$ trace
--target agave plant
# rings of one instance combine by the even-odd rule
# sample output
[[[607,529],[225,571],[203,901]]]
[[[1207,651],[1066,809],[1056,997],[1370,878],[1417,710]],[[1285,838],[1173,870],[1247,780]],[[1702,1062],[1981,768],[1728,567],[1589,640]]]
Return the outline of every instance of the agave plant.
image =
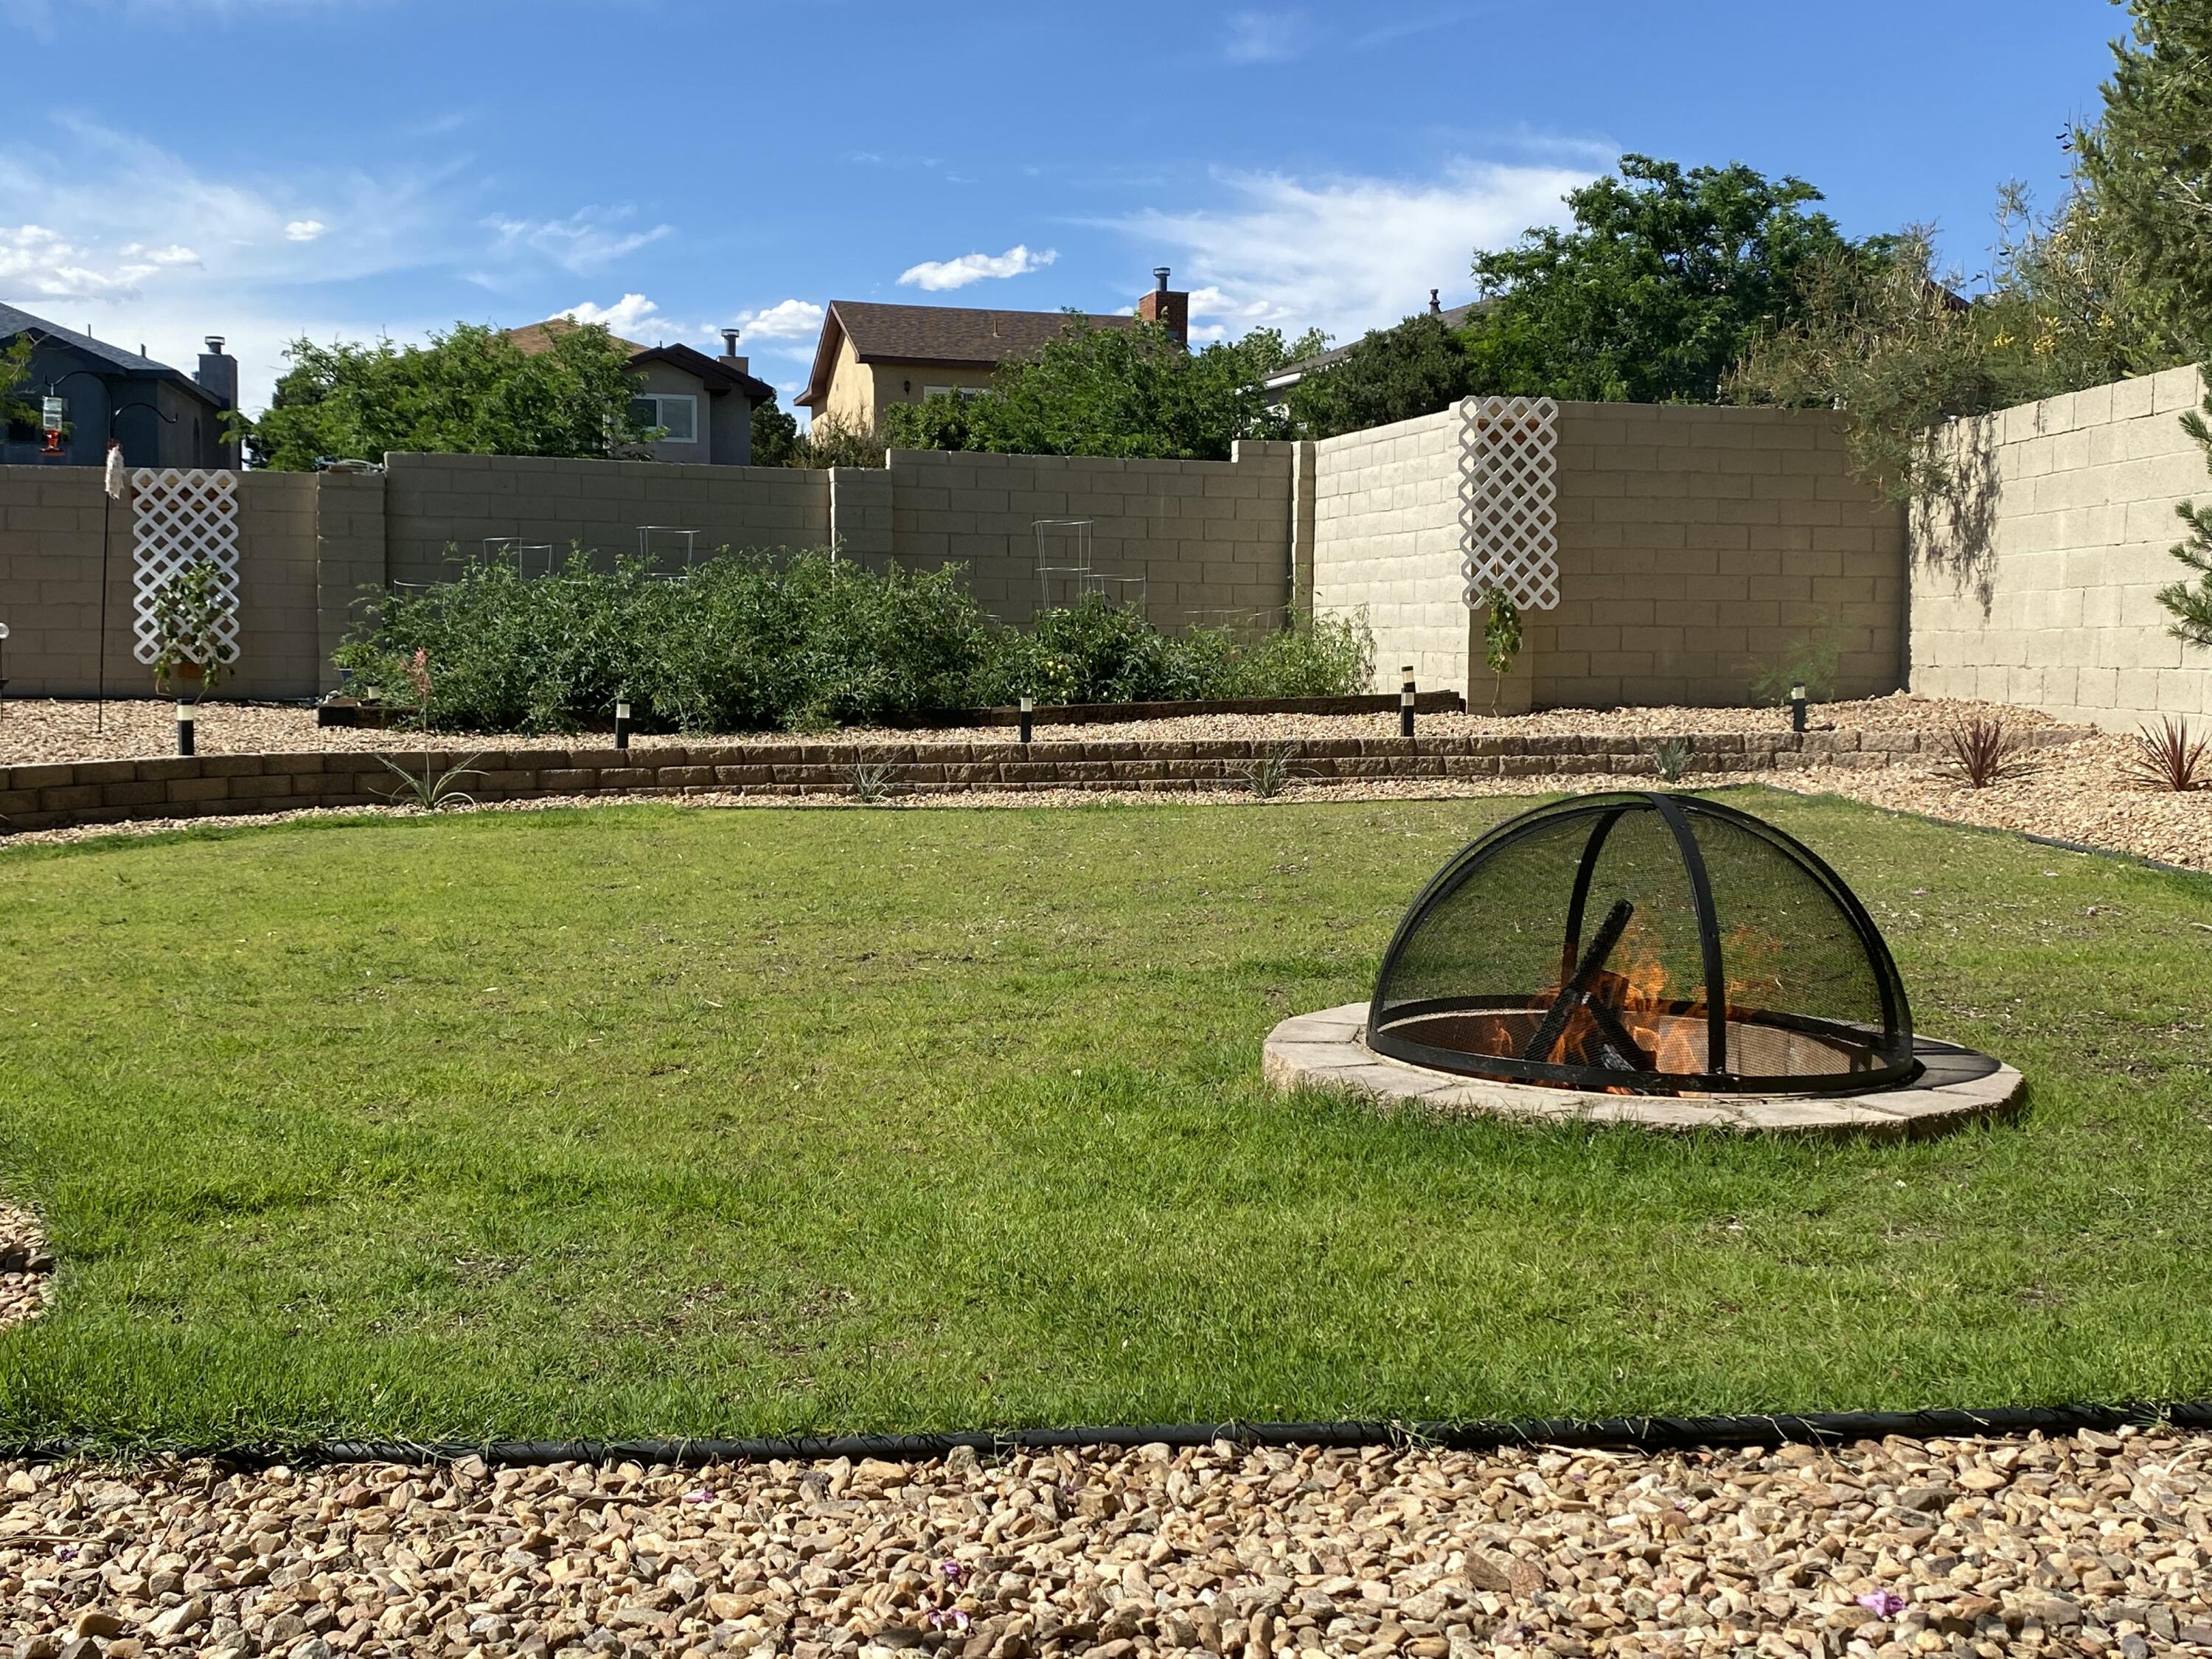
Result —
[[[847,769],[846,775],[858,801],[864,805],[878,805],[887,801],[891,792],[892,766],[885,763],[863,763]]]
[[[1287,786],[1298,748],[1295,744],[1285,744],[1247,761],[1232,764],[1232,771],[1243,780],[1249,792],[1257,799],[1272,799],[1282,795]]]
[[[424,769],[419,776],[384,755],[377,758],[400,782],[384,794],[391,804],[413,805],[427,811],[436,811],[449,806],[477,805],[474,798],[457,787],[457,781],[463,776],[477,775],[474,763],[483,757],[473,753],[459,763],[440,772],[432,756],[426,751]]]
[[[1669,783],[1679,782],[1688,770],[1693,750],[1691,741],[1686,738],[1677,736],[1665,738],[1655,745],[1652,752],[1655,769],[1660,779]]]
[[[2146,726],[2133,735],[2125,766],[2134,780],[2153,788],[2186,793],[2200,787],[2197,775],[2208,746],[2212,744],[2212,736],[2192,737],[2187,720],[2168,717],[2156,732]]]

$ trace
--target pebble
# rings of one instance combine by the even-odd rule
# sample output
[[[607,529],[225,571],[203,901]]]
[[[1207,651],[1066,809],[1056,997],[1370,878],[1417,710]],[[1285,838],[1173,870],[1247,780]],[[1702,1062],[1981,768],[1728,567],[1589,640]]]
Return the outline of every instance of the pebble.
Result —
[[[38,1317],[50,1305],[54,1295],[53,1261],[36,1218],[28,1212],[0,1203],[0,1329]],[[6,1488],[13,1496],[27,1495],[27,1489],[15,1485],[15,1476],[11,1474]]]
[[[961,1659],[1128,1659],[1182,1652],[1256,1659],[1310,1652],[1373,1659],[1662,1654],[1854,1656],[2212,1652],[2212,1437],[2154,1429],[2091,1437],[1862,1442],[1847,1447],[1659,1455],[1529,1448],[1493,1452],[1143,1448],[913,1463],[769,1463],[695,1470],[565,1463],[526,1469],[381,1465],[239,1474],[194,1461],[109,1468],[0,1464],[31,1487],[0,1507],[0,1653],[30,1659],[193,1653],[221,1659],[755,1655],[851,1659],[919,1652]]]

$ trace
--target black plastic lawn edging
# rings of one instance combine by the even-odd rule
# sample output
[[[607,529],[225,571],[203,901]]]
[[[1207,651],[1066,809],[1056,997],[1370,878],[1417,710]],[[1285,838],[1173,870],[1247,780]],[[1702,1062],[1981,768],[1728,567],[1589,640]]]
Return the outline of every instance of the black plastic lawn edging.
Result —
[[[690,1468],[720,1463],[873,1459],[925,1462],[964,1447],[988,1458],[1024,1450],[1132,1449],[1149,1445],[1200,1449],[1222,1441],[1241,1448],[1441,1449],[1474,1452],[1532,1446],[1656,1452],[1856,1442],[1893,1436],[1913,1439],[2109,1431],[2126,1426],[2212,1429],[2212,1400],[2185,1402],[1850,1412],[1734,1416],[1526,1419],[1462,1423],[1358,1422],[1189,1424],[739,1439],[663,1439],[474,1443],[338,1440],[210,1448],[149,1444],[137,1449],[246,1469],[374,1463],[434,1465],[477,1459],[491,1467],[636,1463]],[[0,1455],[38,1462],[97,1456],[117,1449],[94,1442],[52,1441],[0,1449]]]

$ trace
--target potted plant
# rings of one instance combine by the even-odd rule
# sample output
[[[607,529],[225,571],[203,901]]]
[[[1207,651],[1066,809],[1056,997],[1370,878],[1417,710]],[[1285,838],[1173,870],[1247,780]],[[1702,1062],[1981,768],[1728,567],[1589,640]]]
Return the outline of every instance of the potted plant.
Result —
[[[213,562],[201,558],[185,567],[156,590],[151,603],[157,650],[153,663],[159,690],[174,691],[187,701],[196,701],[216,684],[238,655],[236,646],[224,638],[223,628],[234,617],[234,602],[222,586],[221,573]]]

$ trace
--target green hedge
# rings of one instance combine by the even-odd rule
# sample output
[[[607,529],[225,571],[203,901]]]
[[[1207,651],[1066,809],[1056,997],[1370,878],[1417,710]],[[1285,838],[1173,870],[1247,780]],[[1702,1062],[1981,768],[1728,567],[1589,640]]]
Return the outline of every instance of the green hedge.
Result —
[[[640,728],[719,732],[862,724],[889,715],[1011,702],[1026,694],[1043,703],[1344,695],[1367,689],[1373,646],[1364,621],[1327,621],[1246,642],[1224,629],[1166,635],[1135,613],[1095,599],[1041,616],[1029,632],[1002,625],[981,611],[953,565],[932,573],[874,572],[813,552],[780,562],[759,554],[722,554],[674,580],[654,579],[636,564],[599,574],[580,551],[556,574],[528,580],[502,564],[472,564],[458,579],[418,594],[377,593],[368,618],[335,654],[357,683],[404,705],[416,700],[416,653],[427,672],[432,725],[484,732],[568,732],[606,719],[617,696],[627,694]]]

